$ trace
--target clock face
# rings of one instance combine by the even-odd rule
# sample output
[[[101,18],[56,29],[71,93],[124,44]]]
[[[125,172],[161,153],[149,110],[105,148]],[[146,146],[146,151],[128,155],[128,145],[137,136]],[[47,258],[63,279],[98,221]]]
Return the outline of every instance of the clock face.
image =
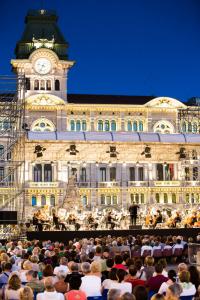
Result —
[[[44,58],[40,58],[36,60],[34,67],[36,72],[38,72],[38,73],[43,75],[49,73],[51,69],[51,63],[48,59]]]

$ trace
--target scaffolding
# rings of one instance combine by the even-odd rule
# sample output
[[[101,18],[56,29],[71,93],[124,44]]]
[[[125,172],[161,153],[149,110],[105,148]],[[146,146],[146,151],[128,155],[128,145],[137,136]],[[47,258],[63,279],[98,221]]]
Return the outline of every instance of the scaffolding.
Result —
[[[0,210],[18,210],[18,220],[22,220],[24,216],[25,206],[25,196],[24,185],[25,181],[24,178],[25,174],[24,170],[25,166],[25,136],[26,132],[24,123],[25,111],[25,80],[24,75],[20,75],[16,76],[0,76]]]

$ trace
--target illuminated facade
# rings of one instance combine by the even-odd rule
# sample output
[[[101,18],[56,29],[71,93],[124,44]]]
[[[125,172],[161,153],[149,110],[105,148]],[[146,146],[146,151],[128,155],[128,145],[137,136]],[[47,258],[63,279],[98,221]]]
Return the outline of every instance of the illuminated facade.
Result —
[[[100,208],[108,206],[119,208],[127,208],[133,201],[145,206],[154,204],[166,206],[200,204],[199,194],[200,190],[200,168],[199,164],[200,154],[199,117],[180,120],[179,113],[186,110],[189,106],[169,97],[115,96],[67,94],[67,80],[69,69],[74,66],[74,61],[67,60],[67,44],[57,26],[57,18],[54,13],[41,10],[32,12],[26,17],[27,23],[23,37],[18,43],[16,49],[16,58],[11,61],[13,67],[16,73],[25,74],[26,80],[25,109],[25,121],[29,130],[25,142],[25,189],[26,215],[30,214],[33,208],[47,205],[51,207],[61,207],[67,196],[67,190],[69,179],[74,177],[79,191],[82,204],[86,209]],[[7,124],[0,124],[0,130]]]

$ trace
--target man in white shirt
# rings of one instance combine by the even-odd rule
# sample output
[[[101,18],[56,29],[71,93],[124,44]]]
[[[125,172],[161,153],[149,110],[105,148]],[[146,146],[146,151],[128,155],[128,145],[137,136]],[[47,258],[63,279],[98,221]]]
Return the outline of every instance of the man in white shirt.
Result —
[[[144,251],[149,250],[151,251],[151,257],[152,255],[152,248],[149,243],[149,241],[146,241],[144,245],[142,246],[141,251],[141,257],[143,255]]]
[[[175,249],[182,249],[183,251],[183,244],[182,244],[180,239],[177,239],[176,244],[174,245],[172,249],[174,255]]]
[[[54,268],[54,274],[57,275],[59,271],[63,271],[66,275],[69,273],[69,269],[67,265],[68,261],[66,257],[61,257],[60,260],[60,264],[59,266]]]
[[[92,275],[90,274],[91,270],[90,265],[88,262],[84,262],[81,266],[82,271],[85,276],[81,278],[82,282],[81,287],[80,285],[80,290],[85,292],[87,297],[90,297],[101,296],[101,278],[95,275]]]
[[[46,277],[44,280],[45,291],[42,293],[38,293],[36,299],[37,300],[65,300],[64,295],[60,293],[56,292],[55,287],[54,289],[53,281],[51,277]]]

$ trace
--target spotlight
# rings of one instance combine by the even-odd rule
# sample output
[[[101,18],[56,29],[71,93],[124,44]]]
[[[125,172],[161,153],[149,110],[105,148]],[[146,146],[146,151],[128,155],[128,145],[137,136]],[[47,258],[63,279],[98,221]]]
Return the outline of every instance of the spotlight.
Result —
[[[34,153],[35,153],[37,157],[42,157],[43,156],[43,152],[47,149],[45,148],[40,145],[36,145],[35,148]]]
[[[117,157],[117,154],[119,154],[116,150],[116,146],[110,146],[110,150],[105,152],[108,153],[109,153],[111,158],[113,158]]]
[[[151,158],[151,148],[149,146],[145,146],[145,148],[143,152],[142,151],[141,155],[145,155],[145,158]]]
[[[69,149],[65,150],[71,154],[69,155],[75,155],[80,152],[76,149],[76,145],[75,144],[71,144],[73,145],[70,145]]]
[[[179,155],[179,159],[185,159],[186,157],[186,149],[183,147],[181,147],[179,151],[180,152],[177,152],[175,153]]]

